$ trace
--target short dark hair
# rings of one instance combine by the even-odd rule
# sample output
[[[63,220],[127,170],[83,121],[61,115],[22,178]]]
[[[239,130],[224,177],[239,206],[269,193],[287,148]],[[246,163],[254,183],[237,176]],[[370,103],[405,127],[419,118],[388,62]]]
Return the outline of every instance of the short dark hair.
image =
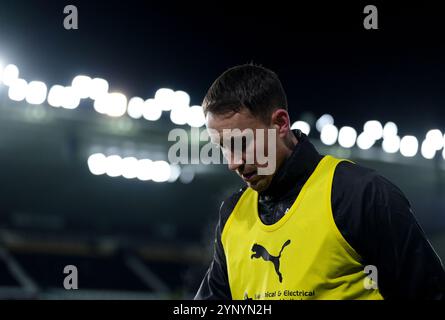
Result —
[[[238,112],[245,107],[255,116],[260,117],[264,122],[269,122],[269,118],[273,111],[279,108],[287,109],[287,98],[281,82],[276,74],[272,71],[266,68],[251,63],[230,68],[217,78],[208,91],[203,102],[203,108],[205,115],[209,112],[217,114],[224,114],[230,112]]]

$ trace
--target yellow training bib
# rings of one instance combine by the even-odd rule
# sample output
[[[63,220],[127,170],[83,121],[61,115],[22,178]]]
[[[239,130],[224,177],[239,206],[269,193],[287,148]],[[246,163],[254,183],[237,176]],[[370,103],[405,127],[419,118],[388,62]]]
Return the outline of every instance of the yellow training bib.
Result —
[[[286,214],[274,225],[264,225],[258,216],[258,193],[250,188],[245,190],[227,221],[222,233],[222,242],[226,258],[230,288],[233,299],[383,299],[378,289],[365,289],[366,274],[364,272],[364,267],[361,263],[361,258],[347,242],[336,227],[331,208],[331,195],[333,178],[336,166],[341,160],[329,156],[325,156],[305,184],[296,200]]]

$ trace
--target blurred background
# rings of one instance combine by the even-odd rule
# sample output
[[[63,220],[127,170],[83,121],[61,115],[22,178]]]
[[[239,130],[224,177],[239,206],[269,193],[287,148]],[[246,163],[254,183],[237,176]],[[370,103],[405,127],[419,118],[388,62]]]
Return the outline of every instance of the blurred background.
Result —
[[[0,299],[188,299],[193,297],[210,262],[215,228],[221,201],[242,186],[242,182],[223,165],[175,165],[168,163],[169,133],[171,129],[205,130],[200,104],[208,88],[217,76],[229,67],[249,62],[260,64],[277,72],[287,92],[292,126],[306,132],[321,153],[349,158],[362,165],[374,168],[398,185],[410,200],[418,220],[440,257],[445,260],[445,61],[445,49],[439,9],[398,6],[379,10],[379,30],[365,31],[362,26],[364,5],[288,7],[279,3],[262,7],[258,4],[209,2],[193,5],[188,3],[137,1],[0,1]],[[63,26],[65,5],[75,5],[78,10],[78,30],[66,30]],[[64,290],[64,270],[67,265],[77,266],[79,290]],[[199,141],[192,139],[190,144],[199,147]]]

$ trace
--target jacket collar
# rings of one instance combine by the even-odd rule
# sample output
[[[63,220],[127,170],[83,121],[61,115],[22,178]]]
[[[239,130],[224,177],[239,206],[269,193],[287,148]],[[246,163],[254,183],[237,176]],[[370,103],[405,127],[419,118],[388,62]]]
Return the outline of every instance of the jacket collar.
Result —
[[[281,165],[277,170],[268,188],[261,193],[261,197],[272,198],[279,198],[285,195],[297,185],[303,185],[315,169],[322,157],[315,148],[306,135],[299,130],[292,130],[298,141],[291,154]]]

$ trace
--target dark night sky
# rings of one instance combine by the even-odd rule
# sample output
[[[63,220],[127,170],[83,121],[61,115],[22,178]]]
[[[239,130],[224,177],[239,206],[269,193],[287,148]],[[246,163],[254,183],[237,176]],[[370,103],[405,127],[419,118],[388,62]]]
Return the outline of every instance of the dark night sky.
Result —
[[[364,121],[374,118],[383,121],[392,120],[399,124],[402,134],[413,133],[419,136],[432,127],[445,128],[445,49],[439,9],[395,6],[393,8],[379,7],[380,31],[364,31],[362,27],[363,5],[326,6],[318,3],[310,7],[291,8],[277,2],[262,6],[254,3],[241,5],[209,2],[191,5],[187,3],[140,1],[0,1],[0,59],[17,64],[26,80],[39,79],[51,84],[67,84],[77,74],[82,73],[106,78],[113,89],[124,91],[128,96],[137,95],[147,98],[153,95],[157,88],[165,86],[190,92],[193,104],[199,104],[206,90],[216,76],[230,66],[252,61],[273,69],[279,74],[288,93],[291,116],[295,119],[304,111],[313,111],[317,117],[325,112],[331,113],[341,125],[350,124],[359,129]],[[74,3],[79,9],[79,31],[66,31],[63,27],[63,7]]]

